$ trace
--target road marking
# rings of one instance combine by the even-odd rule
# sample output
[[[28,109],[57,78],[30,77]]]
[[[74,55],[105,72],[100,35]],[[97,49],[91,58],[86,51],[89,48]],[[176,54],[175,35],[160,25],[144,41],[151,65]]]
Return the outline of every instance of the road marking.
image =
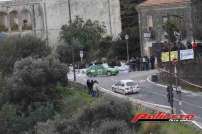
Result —
[[[187,104],[190,105],[191,105],[197,108],[202,109],[202,107],[197,105],[195,105],[191,103],[183,101],[182,102]],[[179,101],[178,98],[177,100]]]
[[[137,99],[132,98],[127,96],[115,93],[110,90],[108,90],[100,86],[100,89],[104,90],[104,92],[109,93],[117,97],[121,98],[126,99],[133,102],[137,104],[141,104],[147,107],[151,107],[149,108],[153,109],[159,108],[170,109],[168,110],[172,109],[168,106],[162,105],[157,104],[144,101]]]
[[[147,81],[155,85],[165,88],[167,88],[167,86],[155,83],[156,82],[152,82],[149,78],[151,77],[149,77],[148,76]],[[197,105],[195,105],[191,103],[184,101],[182,101],[182,102],[195,107],[201,109],[202,109],[202,107]],[[176,99],[174,98],[175,101],[179,101],[179,99]],[[163,96],[167,98],[166,95],[160,95]],[[157,94],[155,93],[153,94],[159,95],[161,94]],[[186,94],[188,91],[186,92],[185,90]]]
[[[110,90],[108,90],[102,87],[99,88],[104,89],[104,91],[116,96],[122,98],[128,99],[128,100],[133,102],[137,104],[138,103],[143,105],[147,107],[149,107],[153,109],[159,108],[158,107],[162,110],[162,108],[167,109],[169,109],[170,111],[171,107],[170,106],[162,105],[153,103],[147,102],[141,100],[135,99],[131,97],[129,97],[115,93]],[[150,80],[148,76],[147,81],[149,81],[151,83],[155,84],[153,85],[158,85],[158,86],[166,88],[168,86],[160,85],[162,84],[157,84],[151,81]],[[193,125],[194,124],[201,129],[202,129],[202,126],[196,121],[192,121]],[[166,97],[166,95],[164,95],[156,93],[150,92],[151,93],[161,96]],[[183,100],[183,103],[186,103],[190,105],[197,106],[192,104],[191,103],[185,102],[184,102]],[[80,79],[84,81],[88,79],[86,78],[79,77],[82,78]],[[177,101],[177,99],[173,99],[176,101]],[[144,82],[146,81],[142,81],[140,82]],[[182,113],[184,112],[185,113],[183,110]],[[202,108],[202,107],[198,107],[201,108]],[[201,117],[196,117],[199,118]]]
[[[202,125],[199,125],[201,124],[196,121],[191,121],[191,122],[201,129],[202,129]],[[180,111],[184,114],[187,114],[182,110]],[[196,117],[197,117],[197,116],[196,115]]]

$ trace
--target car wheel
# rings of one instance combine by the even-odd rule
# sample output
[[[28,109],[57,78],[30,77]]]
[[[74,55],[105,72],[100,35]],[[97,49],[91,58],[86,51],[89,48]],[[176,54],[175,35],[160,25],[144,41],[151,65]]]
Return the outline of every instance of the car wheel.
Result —
[[[107,72],[107,76],[111,76],[111,72]]]
[[[87,73],[88,78],[89,77],[92,77],[91,73]]]
[[[86,74],[90,77],[94,77],[96,76],[91,73]]]

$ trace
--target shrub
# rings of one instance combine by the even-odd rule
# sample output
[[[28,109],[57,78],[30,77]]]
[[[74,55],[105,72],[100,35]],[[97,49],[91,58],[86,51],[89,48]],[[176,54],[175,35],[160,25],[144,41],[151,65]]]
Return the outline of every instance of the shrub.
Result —
[[[64,121],[58,124],[57,128],[57,132],[59,132],[61,134],[81,134],[81,131],[79,125],[77,124],[76,123],[74,120],[67,120],[65,121]]]
[[[27,35],[25,36],[19,36],[9,37],[8,39],[4,40],[2,44],[0,46],[0,68],[1,72],[5,75],[7,74],[11,74],[13,71],[13,69],[15,62],[23,58],[25,58],[31,56],[36,58],[40,58],[45,57],[50,54],[51,50],[45,43],[46,42],[38,38],[31,36]]]
[[[72,49],[70,45],[64,44],[63,45],[59,45],[56,50],[57,55],[61,62],[66,63],[72,63]],[[80,61],[80,55],[79,57],[80,48],[74,46],[74,54],[75,60],[76,62]]]
[[[0,132],[4,134],[22,134],[22,133],[31,129],[32,129],[35,124],[40,121],[46,121],[54,115],[54,111],[53,106],[52,104],[41,105],[37,107],[34,111],[30,112],[30,115],[28,116],[22,115],[24,116],[20,116],[19,117],[17,108],[15,105],[5,104],[0,112]]]
[[[75,114],[72,118],[61,122],[57,124],[56,129],[57,127],[57,132],[61,134],[70,134],[68,133],[75,134],[123,134],[121,133],[129,134],[133,130],[129,123],[129,119],[131,118],[131,107],[130,103],[116,98],[112,98],[108,96],[99,99],[90,105],[92,107],[88,107],[79,113]],[[117,132],[119,131],[120,133]]]
[[[100,126],[97,131],[97,134],[131,134],[128,126],[126,122],[124,121],[113,120],[111,121],[103,121],[100,125]]]
[[[111,99],[103,98],[105,99],[104,101],[100,101],[100,103],[96,104],[94,107],[85,109],[83,113],[80,117],[79,119],[79,123],[81,126],[85,126],[85,125],[93,127],[97,127],[98,124],[99,126],[100,121],[108,119],[113,120],[122,120],[127,121],[132,117],[131,112],[131,107],[130,103],[116,98],[109,98]]]
[[[28,106],[36,102],[46,103],[47,102],[54,102],[61,97],[57,94],[57,90],[55,88],[58,83],[64,84],[64,86],[67,82],[66,76],[67,70],[67,69],[66,65],[62,64],[57,60],[53,58],[35,59],[29,57],[15,63],[14,72],[12,76],[8,81],[8,85],[10,100],[10,102],[17,104],[22,106],[23,112],[24,110],[28,110]]]

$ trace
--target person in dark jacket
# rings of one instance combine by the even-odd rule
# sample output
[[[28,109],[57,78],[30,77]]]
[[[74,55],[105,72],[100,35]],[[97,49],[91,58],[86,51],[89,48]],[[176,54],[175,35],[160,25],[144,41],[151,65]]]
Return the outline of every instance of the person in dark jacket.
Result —
[[[140,57],[137,57],[136,61],[136,65],[137,69],[135,70],[140,71]]]
[[[145,62],[146,60],[145,65],[145,70],[149,70],[149,64],[150,62],[148,57],[146,55],[145,57]]]
[[[154,67],[155,63],[155,57],[153,56],[150,57],[151,68],[152,70],[156,67]]]
[[[92,93],[93,81],[92,81],[88,79],[86,85],[87,83],[88,92],[90,96]]]

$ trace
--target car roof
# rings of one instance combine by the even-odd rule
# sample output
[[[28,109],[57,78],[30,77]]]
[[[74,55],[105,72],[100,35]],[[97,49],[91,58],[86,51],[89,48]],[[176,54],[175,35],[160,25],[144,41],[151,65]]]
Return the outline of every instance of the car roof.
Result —
[[[135,81],[131,80],[120,80],[120,82],[124,83],[133,82]]]

